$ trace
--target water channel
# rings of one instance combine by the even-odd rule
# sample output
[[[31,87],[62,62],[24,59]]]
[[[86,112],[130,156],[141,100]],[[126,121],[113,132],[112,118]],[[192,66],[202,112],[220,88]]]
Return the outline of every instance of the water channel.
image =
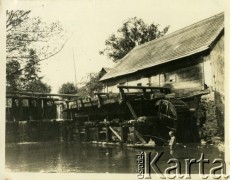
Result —
[[[209,173],[210,168],[213,167],[212,162],[214,158],[220,158],[224,159],[224,154],[222,153],[216,148],[212,146],[203,146],[194,144],[178,146],[171,155],[168,146],[162,147],[157,147],[153,149],[139,149],[127,147],[111,146],[105,145],[107,146],[92,144],[85,144],[74,142],[51,142],[27,143],[10,143],[6,144],[5,151],[6,160],[5,164],[7,172],[37,172],[60,173],[133,173],[137,174],[137,156],[138,152],[146,151],[147,152],[152,152],[152,158],[155,156],[156,152],[164,152],[164,153],[158,162],[158,166],[163,170],[168,167],[167,161],[173,157],[177,158],[181,163],[183,173],[185,164],[183,159],[190,158],[200,159],[201,153],[204,153],[205,158],[209,159],[210,163],[205,165],[205,172]],[[194,164],[191,168],[191,173],[199,173],[198,164]]]

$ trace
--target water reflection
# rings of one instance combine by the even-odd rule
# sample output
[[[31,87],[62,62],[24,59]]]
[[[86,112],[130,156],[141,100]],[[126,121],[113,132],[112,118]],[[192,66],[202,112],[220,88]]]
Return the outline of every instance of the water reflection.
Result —
[[[52,143],[34,143],[12,144],[6,144],[6,167],[7,171],[22,172],[76,172],[87,173],[91,172],[102,173],[137,173],[137,153],[144,150],[123,147],[125,148],[114,146],[101,146],[90,144],[79,144],[75,142],[63,143]],[[184,158],[195,158],[199,159],[200,153],[205,152],[205,158],[211,159],[219,157],[223,158],[223,154],[219,153],[218,149],[207,147],[193,148],[194,146],[177,148],[173,153],[173,156],[184,162]],[[168,147],[160,147],[153,150],[145,150],[146,151],[151,151],[153,156],[154,156],[156,152],[164,152],[164,153],[158,164],[160,168],[164,169],[169,166],[166,162],[172,157]],[[199,168],[194,166],[193,173],[197,173]],[[182,161],[182,170],[184,166]],[[209,170],[209,165],[207,169]]]

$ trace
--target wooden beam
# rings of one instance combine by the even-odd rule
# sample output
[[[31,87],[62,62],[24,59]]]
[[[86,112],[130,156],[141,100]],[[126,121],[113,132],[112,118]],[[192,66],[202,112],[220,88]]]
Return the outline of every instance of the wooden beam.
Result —
[[[122,141],[121,135],[120,137],[119,135],[110,125],[109,128],[113,133],[115,135],[116,135],[117,138],[121,141]]]
[[[170,88],[165,87],[161,87],[147,86],[126,86],[118,85],[117,87],[120,89],[153,89],[166,90],[170,90]]]
[[[13,96],[23,95],[38,96],[52,96],[67,97],[79,97],[79,96],[75,94],[76,95],[72,94],[56,94],[46,93],[30,92],[6,92],[6,96],[11,96],[15,95]]]
[[[137,116],[129,101],[126,101],[126,103],[131,113],[135,120],[137,119]]]
[[[138,138],[143,144],[146,144],[146,142],[143,138],[141,134],[136,130],[135,129],[135,134]]]

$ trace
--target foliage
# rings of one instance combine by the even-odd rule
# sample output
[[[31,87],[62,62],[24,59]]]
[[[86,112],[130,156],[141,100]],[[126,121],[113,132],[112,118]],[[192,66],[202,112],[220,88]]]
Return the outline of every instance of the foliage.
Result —
[[[51,87],[45,83],[42,82],[42,76],[41,78],[38,74],[40,71],[39,64],[36,62],[38,61],[36,53],[33,49],[30,49],[29,52],[29,58],[24,62],[26,63],[24,71],[22,71],[18,74],[14,74],[14,78],[10,77],[7,77],[7,91],[15,91],[19,90],[37,92],[41,92],[48,93],[51,91]],[[20,64],[16,60],[12,60],[7,62],[7,71],[11,70],[15,71],[15,69],[19,69],[20,68]]]
[[[215,101],[212,100],[212,96],[211,98],[210,95],[205,95],[201,97],[201,102],[200,100],[198,110],[197,117],[198,115],[197,119],[198,119],[197,123],[199,126],[199,128],[200,138],[209,143],[218,143],[216,142],[215,142],[219,137],[222,142],[224,139],[224,114],[223,109],[225,109],[221,107],[221,103],[220,102],[217,106],[216,100],[217,100],[222,97],[220,96],[218,98],[218,93],[216,93],[215,96]]]
[[[85,85],[84,85],[80,87],[79,86],[78,95],[81,97],[89,97],[89,92],[88,94],[87,89]]]
[[[39,66],[39,62],[43,60],[47,59],[52,56],[59,52],[63,47],[63,42],[65,38],[65,34],[59,22],[54,22],[50,24],[43,22],[39,17],[33,18],[29,18],[30,11],[16,10],[6,11],[6,78],[6,86],[7,90],[11,90],[15,91],[22,90],[26,90],[31,91],[40,89],[44,92],[50,91],[50,86],[42,82],[42,77],[39,76],[40,69]],[[30,86],[33,89],[29,89]]]
[[[27,44],[26,39],[28,39],[28,34],[22,30],[20,28],[24,21],[28,20],[28,14],[32,11],[15,11],[11,10],[13,11],[6,11],[6,51],[7,53],[12,52],[18,50],[16,51],[22,52],[26,50],[26,48]]]
[[[47,84],[43,82],[39,79],[40,80],[35,80],[27,83],[27,84],[24,90],[27,91],[37,92],[50,93],[51,91],[51,86],[50,86]]]
[[[7,76],[6,79],[6,90],[9,91],[16,91],[20,89],[19,87],[20,85],[20,80],[19,78],[21,75],[22,74],[19,70],[20,68],[21,67],[19,62],[15,60],[11,60],[6,63],[6,73],[7,75],[12,74],[11,76]],[[14,73],[15,71],[19,71],[19,72],[18,73]]]
[[[82,82],[82,86],[83,85],[80,89],[79,87],[79,93],[77,93],[81,96],[88,96],[93,97],[94,93],[96,92],[100,92],[102,90],[103,86],[104,85],[100,82],[99,81],[100,77],[99,79],[99,74],[97,73],[92,73],[88,74],[87,80],[84,82]]]
[[[60,87],[58,92],[62,94],[76,94],[78,92],[78,88],[72,83],[66,82],[68,83],[65,83]]]
[[[117,33],[110,36],[108,38],[105,42],[105,43],[106,48],[98,53],[103,55],[105,54],[106,55],[115,62],[117,62],[121,59],[137,45],[139,45],[155,39],[160,37],[166,34],[170,26],[165,27],[162,31],[158,30],[159,25],[153,23],[149,25],[147,24],[141,19],[135,17],[130,19],[123,23],[122,28],[118,29]]]

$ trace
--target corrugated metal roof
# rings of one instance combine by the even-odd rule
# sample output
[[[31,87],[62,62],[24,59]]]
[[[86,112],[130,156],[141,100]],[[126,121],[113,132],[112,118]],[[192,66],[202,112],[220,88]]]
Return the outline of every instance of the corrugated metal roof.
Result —
[[[119,64],[118,64],[106,74],[101,78],[101,81],[132,73],[136,72],[143,69],[151,67],[168,62],[192,55],[201,52],[210,48],[210,46],[224,28],[224,12],[219,14],[191,25],[175,32],[154,40],[138,46],[133,49],[122,59],[121,59]]]

